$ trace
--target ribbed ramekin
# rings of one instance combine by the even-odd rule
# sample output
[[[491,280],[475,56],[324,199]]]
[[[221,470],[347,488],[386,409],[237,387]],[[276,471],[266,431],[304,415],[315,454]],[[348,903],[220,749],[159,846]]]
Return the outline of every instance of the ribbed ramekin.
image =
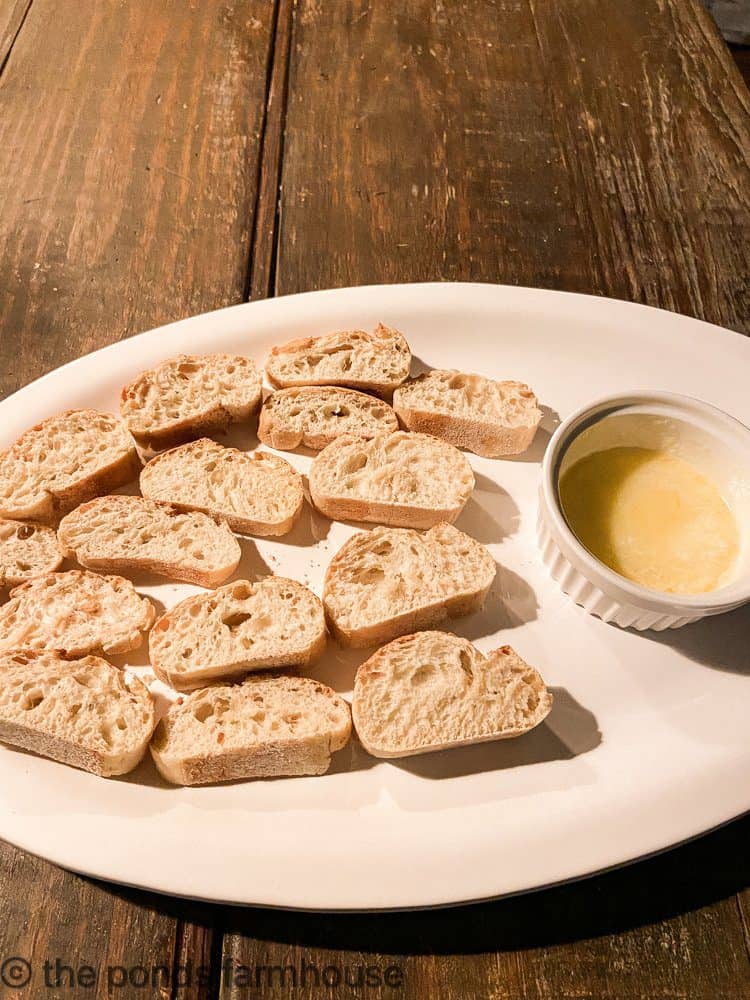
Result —
[[[557,428],[549,443],[543,460],[537,528],[538,541],[543,561],[561,589],[588,612],[610,623],[639,630],[677,628],[708,616],[731,610],[750,600],[750,430],[728,414],[702,401],[673,393],[638,391],[627,394],[601,398],[576,411]],[[602,447],[628,444],[640,446],[649,446],[680,452],[681,441],[689,442],[689,457],[699,466],[705,462],[731,493],[730,503],[740,533],[740,551],[730,578],[723,586],[704,594],[684,595],[651,590],[622,577],[597,559],[582,545],[568,525],[559,501],[558,481],[566,456],[578,439],[579,451],[585,432],[600,439]],[[601,450],[588,444],[588,450]]]

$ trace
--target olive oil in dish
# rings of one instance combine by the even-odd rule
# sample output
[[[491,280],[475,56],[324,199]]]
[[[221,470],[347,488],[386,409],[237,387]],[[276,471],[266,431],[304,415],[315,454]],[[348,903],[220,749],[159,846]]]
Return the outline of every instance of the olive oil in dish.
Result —
[[[559,479],[559,495],[563,512],[575,536],[599,560],[624,577],[650,589],[677,594],[698,594],[714,590],[725,582],[739,552],[739,532],[733,515],[716,486],[690,463],[666,451],[620,446],[594,452],[575,462]]]

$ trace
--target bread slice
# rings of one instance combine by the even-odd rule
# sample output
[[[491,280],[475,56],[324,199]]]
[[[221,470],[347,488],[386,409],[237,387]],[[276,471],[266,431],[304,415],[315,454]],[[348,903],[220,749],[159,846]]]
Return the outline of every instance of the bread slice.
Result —
[[[0,517],[54,523],[63,515],[83,502],[125,484],[137,476],[141,465],[133,442],[124,424],[112,415],[89,409],[70,411],[51,417],[25,432],[12,446],[0,454]]]
[[[231,424],[250,419],[259,408],[261,400],[261,376],[252,359],[226,354],[204,355],[181,355],[171,358],[144,372],[122,389],[120,407],[122,415],[143,453],[148,456]]]
[[[262,451],[249,453],[222,446],[210,439],[205,438],[181,446],[157,456],[144,467],[140,480],[142,495],[153,500],[167,501],[180,510],[198,510],[224,519],[235,532],[260,536],[278,536],[288,533],[301,512],[304,499],[301,475],[281,457]]]
[[[332,560],[325,577],[323,601],[329,627],[343,644],[358,647],[381,643],[419,629],[433,627],[449,618],[471,614],[482,607],[496,573],[495,561],[485,547],[451,525],[440,524],[423,533],[407,529],[378,528],[356,534],[346,542]]]
[[[272,349],[266,363],[266,372],[271,383],[278,388],[308,385],[341,385],[383,394],[391,392],[408,377],[411,363],[411,351],[401,332],[379,324],[371,334],[360,330],[336,332],[317,337],[296,339]]]
[[[156,617],[152,603],[138,594],[130,581],[118,576],[104,576],[84,571],[74,570],[36,577],[11,591],[9,601],[0,608],[0,649],[32,648],[56,650],[66,657],[77,657],[92,653],[103,654],[122,653],[138,647]]]
[[[331,754],[345,746],[350,737],[351,723],[349,705],[330,688],[310,678],[280,675],[248,677],[242,684],[215,686],[196,691],[173,706],[157,727],[150,749],[158,770],[167,781],[182,785],[199,785],[228,780],[323,774],[329,768]]]
[[[431,434],[461,448],[465,448],[479,455],[491,458],[522,453],[530,446],[542,417],[536,396],[528,386],[516,381],[494,381],[479,375],[443,370],[432,370],[408,382],[395,391],[393,403],[398,417],[409,430]]]
[[[232,574],[239,564],[241,553],[239,544],[227,525],[201,512],[183,512],[168,504],[135,496],[114,495],[99,498],[77,508],[60,522],[58,539],[63,552],[88,568],[104,571],[144,571],[207,587],[215,586]]]
[[[10,520],[0,518],[0,586],[5,585],[16,586],[36,576],[51,572],[57,569],[64,560],[58,546],[56,533],[53,528],[36,523]]]
[[[526,663],[507,645],[485,656],[468,641],[445,632],[422,632],[397,639],[379,650],[357,670],[352,709],[356,732],[363,746],[376,757],[389,758],[404,757],[447,748],[520,736],[541,723],[551,710],[552,698],[538,672]]]
[[[125,774],[134,769],[144,755],[155,725],[154,706],[151,695],[143,683],[94,655],[68,661],[53,651],[25,650],[6,650],[0,654],[0,741],[103,777]]]
[[[451,445],[430,436],[399,431],[389,435],[380,435],[368,441],[346,437],[339,438],[327,447],[313,460],[309,474],[310,493],[313,503],[323,514],[338,520],[350,519],[404,527],[427,528],[441,522],[452,522],[457,518],[471,494],[475,483],[473,472],[465,456]]]
[[[267,576],[257,582],[236,581],[213,592],[190,597],[174,607],[158,620],[150,635],[150,655],[152,666],[157,676],[178,690],[189,690],[216,679],[225,679],[263,669],[293,666],[306,667],[321,655],[326,643],[325,619],[321,602],[312,592],[296,581]]]
[[[304,386],[275,391],[265,400],[259,418],[258,437],[268,446],[282,450],[290,450],[302,445],[319,451],[342,434],[370,439],[380,433],[390,433],[400,429],[397,418],[392,408],[378,398],[357,391],[336,386]]]

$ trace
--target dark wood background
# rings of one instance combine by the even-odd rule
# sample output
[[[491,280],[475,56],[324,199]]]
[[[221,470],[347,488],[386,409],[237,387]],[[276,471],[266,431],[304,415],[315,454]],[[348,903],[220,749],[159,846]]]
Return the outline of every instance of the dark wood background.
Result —
[[[0,391],[7,393],[84,352],[173,319],[254,298],[330,286],[428,279],[474,279],[590,292],[651,303],[750,333],[750,94],[699,0],[215,0],[0,0]],[[0,845],[0,954],[95,965],[213,964],[207,985],[43,990],[38,967],[27,990],[0,989],[1,996],[211,997],[361,995],[424,998],[749,998],[750,824],[747,818],[668,855],[570,886],[480,906],[420,914],[314,915],[191,904],[80,879],[6,845]],[[256,988],[222,982],[220,962],[288,964],[304,959],[319,965],[399,964],[406,981],[398,990]]]

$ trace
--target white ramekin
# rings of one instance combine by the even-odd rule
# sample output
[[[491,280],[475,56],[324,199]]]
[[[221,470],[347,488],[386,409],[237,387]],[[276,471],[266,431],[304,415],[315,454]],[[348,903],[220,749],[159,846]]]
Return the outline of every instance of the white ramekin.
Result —
[[[731,610],[750,600],[750,430],[728,414],[698,399],[665,392],[636,391],[628,394],[601,398],[575,412],[559,426],[549,442],[542,465],[538,523],[538,541],[544,562],[560,588],[585,610],[607,622],[639,630],[677,628],[707,616]],[[618,445],[626,445],[664,449],[688,460],[718,486],[736,518],[740,536],[740,550],[733,569],[722,586],[706,594],[682,595],[650,590],[622,577],[593,556],[576,538],[562,513],[558,491],[559,476],[569,464],[591,452]]]

